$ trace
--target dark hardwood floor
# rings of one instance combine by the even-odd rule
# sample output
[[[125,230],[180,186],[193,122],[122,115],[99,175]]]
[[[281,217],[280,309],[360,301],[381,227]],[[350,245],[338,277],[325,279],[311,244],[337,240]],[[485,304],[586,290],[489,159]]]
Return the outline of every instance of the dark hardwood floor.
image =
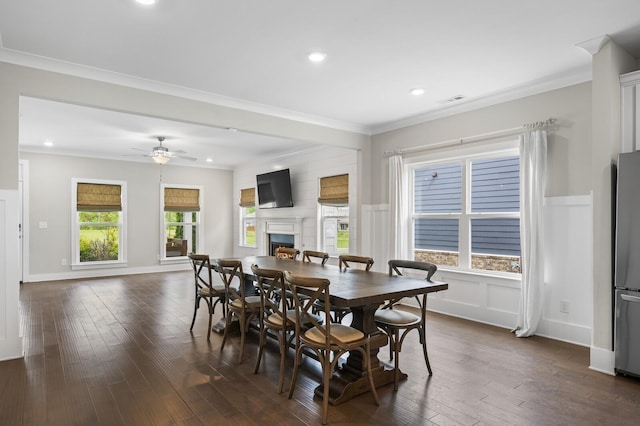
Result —
[[[259,374],[253,374],[257,345],[257,332],[250,333],[243,364],[237,364],[239,338],[232,337],[220,354],[221,336],[213,332],[210,344],[206,339],[207,320],[203,303],[193,333],[189,332],[193,299],[191,272],[179,272],[27,284],[21,287],[21,305],[25,358],[0,362],[0,425],[119,425],[193,425],[320,424],[321,406],[311,395],[320,375],[314,360],[306,360],[293,400],[287,400],[288,374],[284,394],[277,394],[278,354],[275,343],[268,345]],[[406,339],[401,357],[401,368],[410,375],[395,393],[391,384],[379,389],[381,405],[376,407],[369,393],[329,410],[329,424],[466,425],[633,425],[640,424],[640,380],[610,376],[588,370],[589,349],[538,337],[518,340],[507,330],[430,313],[428,338],[433,377],[428,377],[415,331]],[[383,360],[388,356],[387,348],[383,348]],[[222,316],[218,310],[214,321]]]

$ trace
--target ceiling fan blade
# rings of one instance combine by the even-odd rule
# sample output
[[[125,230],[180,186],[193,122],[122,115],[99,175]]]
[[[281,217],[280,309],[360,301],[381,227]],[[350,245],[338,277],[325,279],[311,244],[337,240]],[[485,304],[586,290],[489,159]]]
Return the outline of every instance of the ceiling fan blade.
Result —
[[[173,152],[171,153],[178,154],[186,154],[186,151],[182,150],[174,150],[170,152]]]
[[[145,149],[143,149],[132,147],[131,149],[138,151],[147,152],[149,151]]]
[[[191,161],[196,161],[197,159],[198,158],[188,156],[178,155],[174,155],[174,158],[178,158]]]

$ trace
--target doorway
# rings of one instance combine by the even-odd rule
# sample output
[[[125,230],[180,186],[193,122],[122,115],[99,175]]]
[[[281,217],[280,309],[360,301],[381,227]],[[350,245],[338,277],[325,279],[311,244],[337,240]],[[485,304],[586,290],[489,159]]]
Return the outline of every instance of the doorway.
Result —
[[[18,197],[19,215],[18,219],[19,233],[19,280],[22,284],[28,276],[29,254],[29,186],[28,182],[29,172],[29,162],[26,160],[19,160],[19,184]]]

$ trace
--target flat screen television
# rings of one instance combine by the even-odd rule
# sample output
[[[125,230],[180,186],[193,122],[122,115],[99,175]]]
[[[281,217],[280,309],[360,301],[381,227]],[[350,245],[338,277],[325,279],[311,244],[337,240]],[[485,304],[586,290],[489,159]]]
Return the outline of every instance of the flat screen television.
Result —
[[[257,182],[258,204],[261,209],[272,208],[293,207],[292,195],[289,169],[284,169],[262,174],[256,176]]]

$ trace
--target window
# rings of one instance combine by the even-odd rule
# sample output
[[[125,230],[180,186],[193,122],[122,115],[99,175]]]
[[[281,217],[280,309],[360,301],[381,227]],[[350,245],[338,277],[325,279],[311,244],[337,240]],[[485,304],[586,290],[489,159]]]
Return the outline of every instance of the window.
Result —
[[[348,174],[343,175],[320,178],[320,196],[318,200],[320,207],[320,225],[322,250],[332,255],[337,256],[341,254],[347,254],[349,251],[349,217]]]
[[[163,185],[161,201],[162,219],[161,258],[164,260],[185,258],[189,253],[202,253],[203,229],[201,222],[202,211],[201,206],[202,191],[200,186],[176,185]]]
[[[250,188],[241,189],[240,206],[240,222],[241,226],[240,235],[240,244],[245,246],[254,247],[256,246],[256,218],[255,195],[255,187]]]
[[[72,184],[73,222],[73,255],[72,266],[88,266],[92,267],[113,264],[121,264],[126,262],[125,250],[126,246],[125,232],[126,204],[126,182],[84,179],[73,179]]]
[[[468,158],[441,163],[415,165],[412,169],[412,186],[413,200],[412,229],[413,252],[415,260],[428,261],[436,264],[471,269],[520,273],[519,159],[517,155],[504,155],[479,158]]]

